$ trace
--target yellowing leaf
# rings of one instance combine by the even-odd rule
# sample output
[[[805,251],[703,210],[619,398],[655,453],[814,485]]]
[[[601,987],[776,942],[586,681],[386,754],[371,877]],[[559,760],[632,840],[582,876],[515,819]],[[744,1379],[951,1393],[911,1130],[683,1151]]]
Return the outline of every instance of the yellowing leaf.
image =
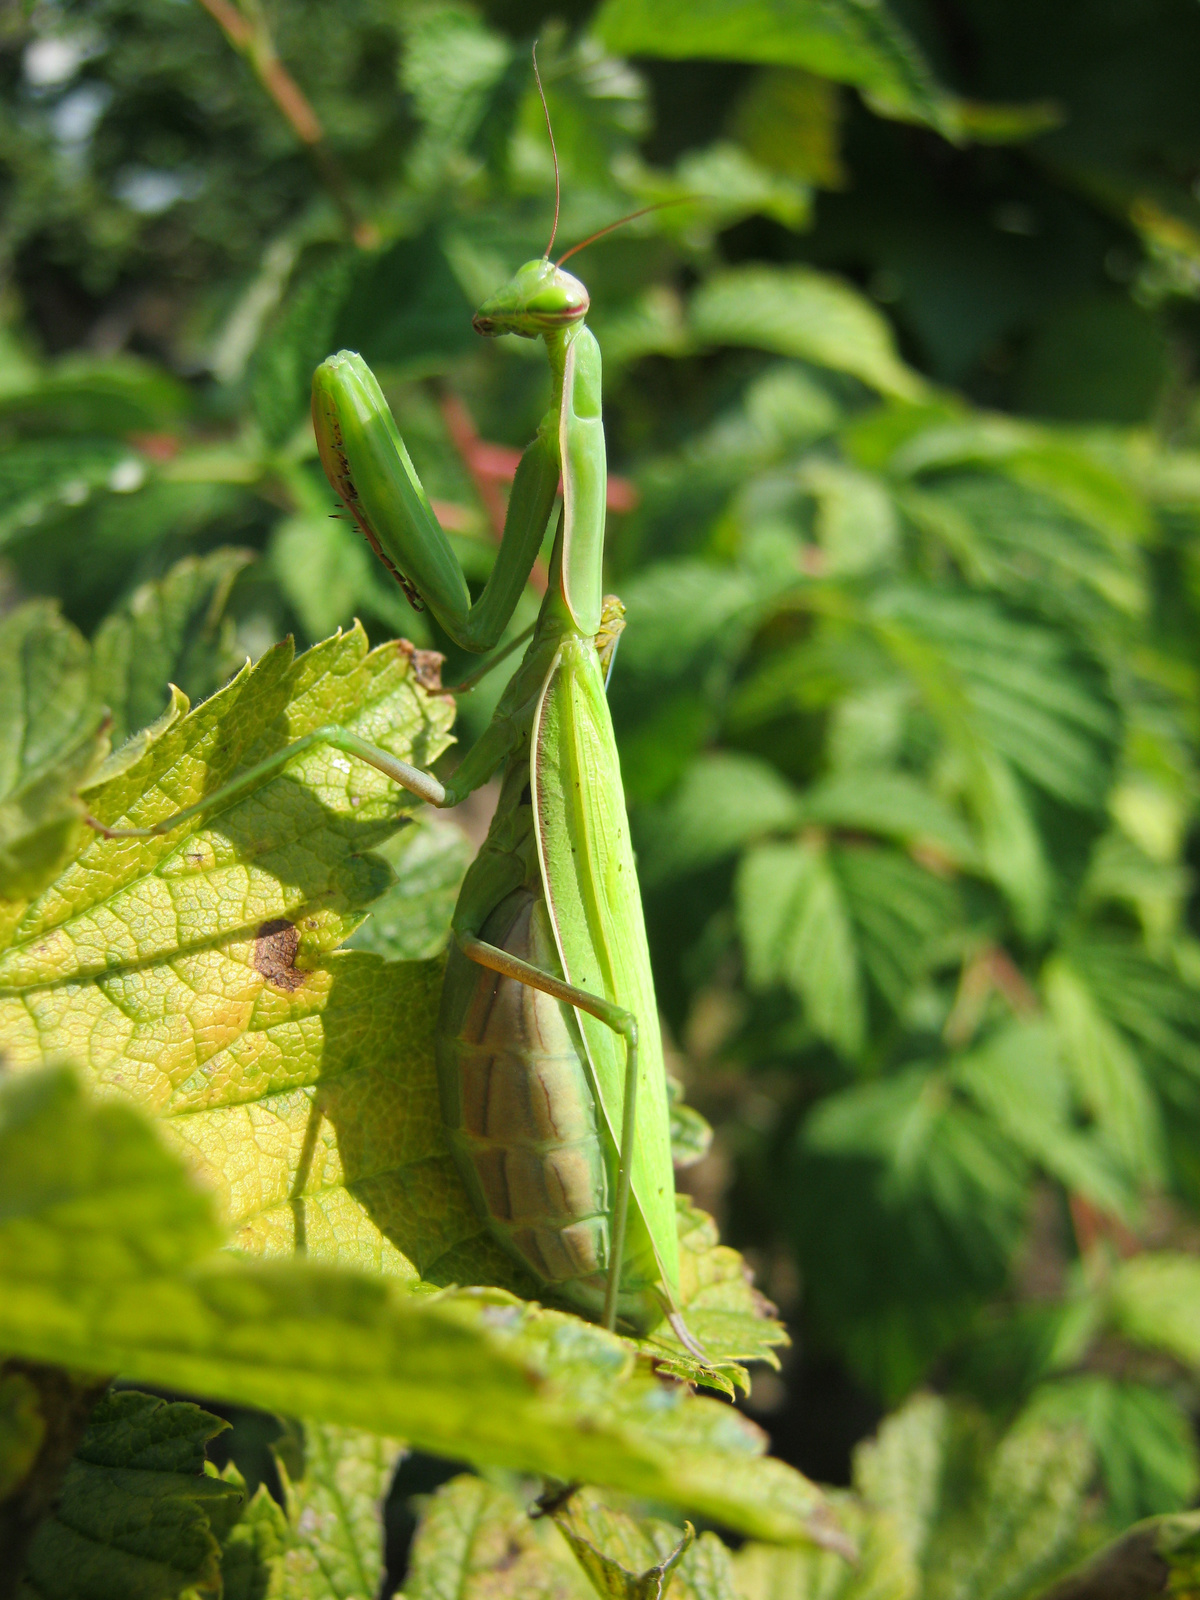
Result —
[[[761,1537],[845,1540],[817,1489],[782,1462],[765,1458],[766,1437],[733,1408],[652,1376],[627,1342],[575,1318],[526,1305],[498,1291],[414,1295],[397,1281],[309,1264],[247,1262],[212,1253],[220,1237],[208,1203],[143,1119],[127,1105],[88,1105],[68,1072],[48,1070],[11,1077],[0,1096],[0,1348],[35,1360],[121,1373],[146,1384],[200,1393],[405,1439],[429,1451],[570,1481],[587,1480],[684,1507]]]
[[[404,1600],[533,1600],[594,1600],[594,1592],[548,1519],[532,1519],[510,1493],[479,1478],[463,1475],[442,1486],[427,1504],[411,1553],[409,1571],[403,1592]]]
[[[243,1249],[279,1252],[301,1240],[313,1254],[414,1274],[432,1266],[459,1237],[480,1232],[439,1138],[431,1049],[438,971],[418,965],[390,967],[366,954],[327,955],[389,881],[387,864],[367,852],[395,831],[404,799],[374,771],[319,745],[266,783],[157,840],[87,838],[77,859],[28,907],[0,961],[0,1036],[15,1065],[68,1056],[83,1062],[91,1082],[156,1112],[221,1203]],[[402,755],[428,763],[446,743],[451,706],[419,686],[407,650],[393,643],[371,652],[357,629],[295,660],[283,645],[153,742],[135,763],[88,794],[88,803],[104,820],[145,824],[199,798],[226,778],[317,726],[340,720]]]
[[[444,1141],[433,1047],[442,969],[440,962],[388,962],[363,950],[334,950],[374,901],[383,926],[362,939],[391,955],[411,934],[417,949],[443,942],[452,903],[444,887],[433,897],[443,916],[435,937],[414,890],[422,860],[399,834],[410,799],[372,769],[318,744],[276,774],[158,839],[106,839],[87,832],[79,852],[21,917],[0,960],[0,1038],[15,1065],[65,1057],[83,1062],[91,1083],[154,1112],[203,1185],[216,1195],[235,1244],[248,1253],[281,1256],[302,1248],[313,1259],[368,1268],[435,1285],[487,1284],[534,1296],[538,1287],[497,1244],[472,1206]],[[187,717],[135,742],[86,797],[104,822],[146,824],[196,800],[291,740],[333,722],[346,725],[403,757],[427,766],[448,740],[449,700],[422,687],[410,647],[394,643],[371,652],[357,628],[297,658],[280,646]],[[762,1357],[786,1337],[744,1283],[740,1261],[692,1219],[691,1284],[710,1365],[699,1364],[665,1331],[653,1346],[671,1371],[730,1390],[747,1382],[739,1360]],[[379,901],[393,874],[373,845],[386,845],[404,880]],[[461,841],[448,857],[452,884],[462,866]],[[407,825],[417,841],[438,834]]]
[[[594,1591],[608,1600],[658,1600],[670,1590],[677,1600],[695,1595],[682,1567],[695,1540],[695,1530],[689,1523],[681,1530],[656,1521],[637,1522],[633,1517],[609,1505],[591,1491],[583,1490],[547,1500],[547,1512],[576,1556]],[[717,1582],[706,1585],[703,1600],[734,1600],[728,1581],[728,1555],[711,1534],[706,1536],[721,1553],[707,1563],[718,1570]]]
[[[401,1447],[398,1441],[356,1430],[309,1422],[303,1428],[303,1472],[293,1477],[279,1451],[275,1453],[283,1484],[289,1527],[281,1574],[284,1594],[291,1600],[373,1600],[382,1581],[383,1537],[382,1505]]]

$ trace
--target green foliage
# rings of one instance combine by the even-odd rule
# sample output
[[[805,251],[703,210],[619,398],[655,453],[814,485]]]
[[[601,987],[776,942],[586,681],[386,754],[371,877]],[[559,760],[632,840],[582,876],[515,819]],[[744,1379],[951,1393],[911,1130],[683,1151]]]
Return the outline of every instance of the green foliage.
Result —
[[[191,1404],[166,1403],[133,1391],[112,1392],[96,1407],[66,1475],[55,1510],[39,1525],[26,1559],[21,1595],[31,1600],[61,1596],[100,1597],[122,1592],[146,1600],[174,1600],[186,1587],[215,1585],[220,1573],[220,1540],[239,1516],[242,1496],[237,1488],[205,1473],[205,1445],[225,1424]]]
[[[382,1529],[381,1506],[400,1448],[397,1441],[336,1427],[307,1424],[303,1431],[303,1474],[294,1481],[278,1451],[289,1531],[282,1563],[283,1593],[297,1597],[347,1597],[377,1593],[382,1577]]]
[[[396,1433],[427,1449],[558,1477],[605,1482],[660,1500],[689,1505],[763,1536],[841,1539],[817,1490],[783,1463],[764,1457],[764,1435],[729,1407],[653,1377],[626,1342],[569,1316],[544,1310],[501,1293],[414,1294],[395,1279],[303,1262],[254,1263],[211,1254],[223,1237],[210,1202],[144,1119],[124,1104],[90,1106],[64,1069],[16,1074],[2,1090],[0,1270],[7,1288],[0,1313],[0,1344],[19,1355],[124,1373],[145,1382],[223,1396],[270,1410],[300,1409],[324,1422]]]

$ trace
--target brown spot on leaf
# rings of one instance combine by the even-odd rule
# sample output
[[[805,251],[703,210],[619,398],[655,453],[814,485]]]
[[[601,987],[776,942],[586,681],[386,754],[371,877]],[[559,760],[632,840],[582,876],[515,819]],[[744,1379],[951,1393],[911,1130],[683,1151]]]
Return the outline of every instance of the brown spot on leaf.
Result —
[[[524,1552],[518,1540],[510,1534],[508,1538],[505,1551],[493,1564],[491,1570],[498,1572],[504,1572],[512,1568],[521,1558]]]
[[[307,975],[295,968],[295,958],[301,940],[298,927],[285,919],[273,919],[263,923],[258,929],[254,949],[254,966],[271,984],[291,992],[303,984]]]
[[[408,639],[397,639],[396,643],[398,650],[409,658],[416,681],[427,691],[433,693],[444,693],[441,677],[441,671],[445,658],[442,653],[431,650],[418,649]]]

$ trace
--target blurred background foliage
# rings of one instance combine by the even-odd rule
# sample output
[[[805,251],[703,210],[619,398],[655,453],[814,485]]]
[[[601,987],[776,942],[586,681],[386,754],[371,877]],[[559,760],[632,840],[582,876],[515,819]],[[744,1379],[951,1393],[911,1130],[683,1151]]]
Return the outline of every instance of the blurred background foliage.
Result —
[[[474,580],[488,572],[507,471],[547,403],[537,350],[471,334],[472,305],[545,244],[555,203],[552,165],[528,57],[535,36],[561,160],[563,246],[639,206],[672,201],[579,257],[606,363],[606,418],[615,488],[607,566],[630,619],[611,687],[673,1069],[717,1129],[713,1152],[683,1178],[756,1267],[797,1340],[782,1377],[759,1378],[749,1404],[782,1455],[823,1480],[849,1483],[852,1446],[923,1383],[1010,1424],[1024,1413],[1078,1424],[1090,1437],[1112,1526],[1189,1504],[1199,1491],[1197,1341],[1153,1334],[1200,1319],[1197,1273],[1149,1270],[1200,1248],[1200,914],[1196,899],[1200,458],[1200,100],[1200,12],[1187,0],[810,0],[492,1],[477,7],[389,0],[41,0],[0,12],[0,444],[0,560],[5,604],[46,595],[90,638],[121,737],[158,715],[170,677],[196,698],[288,630],[308,644],[361,616],[371,634],[447,649],[449,682],[466,668],[333,512],[305,414],[310,370],[332,348],[358,348],[381,376],[414,459]],[[394,889],[355,941],[400,958],[438,949],[469,847],[442,819],[400,836]],[[459,752],[486,722],[498,683],[463,701]],[[149,645],[164,611],[184,645],[162,660]]]

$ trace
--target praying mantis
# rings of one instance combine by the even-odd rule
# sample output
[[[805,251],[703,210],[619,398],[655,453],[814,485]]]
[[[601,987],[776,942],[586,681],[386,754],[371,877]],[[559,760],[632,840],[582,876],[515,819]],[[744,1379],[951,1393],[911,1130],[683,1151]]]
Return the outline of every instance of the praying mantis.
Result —
[[[547,590],[523,657],[482,736],[445,783],[338,726],[321,727],[237,776],[212,795],[146,829],[103,829],[111,835],[157,835],[267,779],[309,747],[322,743],[363,761],[435,807],[451,807],[499,774],[499,801],[486,839],[465,877],[455,910],[437,1030],[438,1084],[447,1141],[473,1202],[492,1233],[550,1297],[607,1326],[645,1335],[665,1317],[694,1355],[704,1357],[680,1316],[679,1252],[665,1072],[645,927],[605,683],[623,620],[620,603],[601,594],[607,479],[599,345],[586,324],[590,295],[582,282],[549,258],[554,234],[544,256],[528,262],[475,313],[479,334],[543,339],[549,361],[553,400],[516,471],[494,569],[475,601],[414,469],[385,397],[362,357],[345,350],[324,360],[313,378],[313,419],[321,464],[344,506],[416,607],[426,607],[453,640],[469,651],[486,654],[497,646],[532,570],[563,484]]]

